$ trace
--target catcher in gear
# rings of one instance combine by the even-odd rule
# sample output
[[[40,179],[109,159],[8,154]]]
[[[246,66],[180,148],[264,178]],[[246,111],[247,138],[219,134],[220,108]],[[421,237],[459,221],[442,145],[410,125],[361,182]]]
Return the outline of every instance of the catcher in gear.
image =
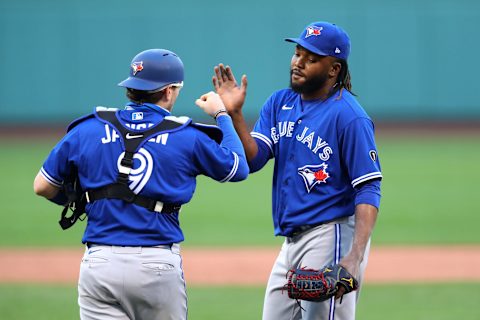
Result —
[[[69,228],[84,211],[88,220],[82,240],[85,251],[80,267],[78,286],[78,301],[81,320],[136,319],[187,319],[187,298],[180,247],[184,237],[180,224],[180,207],[191,200],[196,187],[196,176],[204,175],[220,182],[244,180],[248,175],[248,166],[240,140],[219,96],[212,92],[203,95],[194,102],[217,122],[217,126],[199,124],[186,117],[174,117],[171,113],[183,86],[184,74],[183,62],[174,52],[164,49],[148,49],[137,54],[128,66],[130,76],[118,85],[125,88],[129,101],[123,110],[101,107],[95,108],[94,112],[72,122],[67,133],[49,154],[34,182],[34,193],[65,207],[60,223],[63,229]],[[69,207],[73,210],[72,216],[66,216]]]
[[[343,295],[358,289],[358,281],[344,268],[340,264],[325,267],[321,270],[307,269],[306,268],[292,269],[286,274],[287,282],[285,286],[285,289],[288,293],[289,298],[300,300],[319,302],[327,300],[334,296],[337,299],[342,299]]]

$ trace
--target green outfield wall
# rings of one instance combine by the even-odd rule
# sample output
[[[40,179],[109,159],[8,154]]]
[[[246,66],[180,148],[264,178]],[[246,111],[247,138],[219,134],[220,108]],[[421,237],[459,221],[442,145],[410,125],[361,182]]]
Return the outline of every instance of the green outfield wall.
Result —
[[[354,91],[365,108],[374,119],[385,120],[480,120],[480,86],[477,76],[480,71],[480,40],[480,0],[406,0],[402,1],[374,0],[312,1],[256,0],[231,1],[91,0],[0,0],[0,124],[15,123],[54,123],[63,122],[90,111],[95,105],[122,106],[125,102],[123,90],[115,85],[128,75],[130,59],[139,51],[150,48],[168,48],[179,54],[184,62],[186,70],[185,86],[174,110],[175,115],[189,115],[198,120],[204,117],[192,102],[201,94],[211,89],[212,66],[221,62],[231,65],[238,76],[243,72],[249,77],[249,89],[245,110],[248,117],[255,118],[262,104],[273,91],[288,86],[289,64],[294,45],[283,41],[285,37],[297,36],[308,22],[327,19],[344,27],[352,39],[351,67]]]

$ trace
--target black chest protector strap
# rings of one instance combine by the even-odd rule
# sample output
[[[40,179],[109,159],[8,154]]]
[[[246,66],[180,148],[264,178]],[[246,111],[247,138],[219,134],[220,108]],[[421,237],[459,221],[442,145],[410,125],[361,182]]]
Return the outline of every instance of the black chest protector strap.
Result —
[[[168,131],[182,126],[184,124],[166,119],[154,126],[144,131],[132,131],[123,126],[118,119],[115,112],[109,111],[97,111],[97,116],[113,125],[119,134],[122,136],[125,148],[125,153],[120,163],[119,173],[116,182],[97,189],[87,190],[86,195],[87,203],[102,199],[120,199],[146,208],[152,211],[163,213],[171,213],[176,212],[181,209],[181,204],[164,203],[161,201],[135,194],[129,187],[129,175],[133,167],[134,162],[133,158],[137,149],[150,138],[162,132]]]

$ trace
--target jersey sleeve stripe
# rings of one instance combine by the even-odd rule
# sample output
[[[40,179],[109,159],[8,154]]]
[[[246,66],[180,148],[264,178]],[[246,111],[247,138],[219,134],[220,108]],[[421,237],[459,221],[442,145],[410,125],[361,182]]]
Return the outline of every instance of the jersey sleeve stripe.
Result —
[[[234,156],[234,163],[232,168],[229,174],[222,180],[219,182],[227,182],[231,180],[235,175],[238,169],[239,162],[239,158],[237,154],[234,152],[232,152]]]
[[[252,137],[262,141],[268,146],[273,156],[273,154],[274,154],[271,140],[267,137],[264,135],[257,132],[251,132],[250,134]]]
[[[357,186],[359,184],[369,180],[377,178],[381,178],[383,177],[381,173],[382,172],[374,172],[362,176],[358,178],[353,180],[351,183],[353,187]]]
[[[40,172],[45,179],[51,184],[57,187],[62,187],[62,182],[60,182],[57,180],[53,178],[47,173],[43,167],[42,167],[40,171]]]

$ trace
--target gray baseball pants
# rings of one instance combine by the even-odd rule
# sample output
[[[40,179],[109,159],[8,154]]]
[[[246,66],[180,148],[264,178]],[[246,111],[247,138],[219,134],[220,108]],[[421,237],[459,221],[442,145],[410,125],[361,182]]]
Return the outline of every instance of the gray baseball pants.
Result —
[[[176,320],[187,318],[187,299],[179,245],[175,244],[171,246],[147,247],[94,246],[87,247],[81,263],[78,287],[78,301],[80,308],[80,318],[84,320],[103,319],[107,320],[140,319]]]
[[[287,237],[275,262],[268,283],[264,303],[263,320],[355,320],[355,313],[359,290],[345,295],[341,303],[333,299],[323,302],[316,302],[300,301],[302,309],[295,300],[289,298],[287,292],[283,289],[286,282],[286,274],[291,269],[302,267],[314,269],[320,269],[327,265],[338,263],[341,258],[348,253],[352,245],[354,229],[354,216],[338,220],[315,227],[295,237]],[[367,262],[369,250],[368,244],[365,254],[365,258],[361,265],[361,275],[358,280],[360,286]]]

